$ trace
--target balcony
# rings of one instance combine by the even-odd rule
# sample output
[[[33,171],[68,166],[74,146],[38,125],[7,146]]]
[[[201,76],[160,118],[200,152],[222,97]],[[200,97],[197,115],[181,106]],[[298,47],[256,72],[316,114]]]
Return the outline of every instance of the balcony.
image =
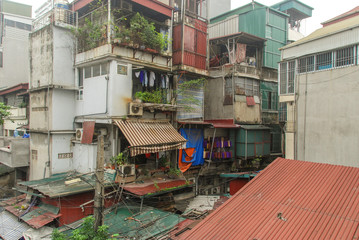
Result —
[[[77,13],[63,8],[60,8],[56,7],[51,10],[47,12],[35,20],[34,19],[33,26],[33,31],[36,31],[44,27],[53,23],[54,25],[63,27],[67,28],[76,26],[77,24]]]
[[[29,166],[30,150],[29,143],[30,145],[30,139],[26,138],[1,137],[0,142],[2,146],[0,148],[0,162],[8,166],[13,168],[20,167],[25,167]]]

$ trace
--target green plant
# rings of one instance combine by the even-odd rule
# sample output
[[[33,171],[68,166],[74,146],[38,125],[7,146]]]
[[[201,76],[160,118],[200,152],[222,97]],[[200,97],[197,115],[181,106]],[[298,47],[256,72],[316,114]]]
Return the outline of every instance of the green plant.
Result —
[[[169,166],[169,162],[166,156],[167,155],[164,155],[160,157],[159,160],[159,167],[165,167],[165,168]]]
[[[128,159],[128,153],[129,152],[125,151],[123,152],[122,152],[117,155],[110,158],[110,160],[112,164],[123,165],[127,163]]]
[[[97,231],[95,230],[94,225],[94,217],[90,216],[85,218],[84,217],[84,221],[81,226],[81,227],[72,231],[72,235],[69,237],[64,234],[65,233],[61,233],[56,229],[54,230],[52,234],[52,239],[55,240],[90,240],[88,239],[95,240],[107,240],[109,236],[108,229],[109,228],[107,225],[103,225],[98,227]]]
[[[202,103],[201,99],[197,98],[195,93],[198,92],[203,91],[206,81],[204,78],[198,78],[200,79],[195,79],[181,82],[178,86],[177,95],[177,101],[178,103],[182,108],[185,112],[191,112],[195,111],[196,107],[198,107],[202,105]]]
[[[162,103],[163,99],[163,95],[161,90],[156,90],[158,91],[146,92],[136,92],[135,94],[135,98],[139,99],[143,102],[148,103]]]
[[[0,102],[0,125],[3,125],[4,121],[5,118],[11,115],[11,113],[9,111],[11,107],[7,105],[6,105],[2,102]]]
[[[182,171],[176,168],[170,168],[168,174],[171,175],[175,175],[180,176],[182,172],[180,172]]]
[[[160,187],[159,187],[157,182],[155,181],[154,180],[154,185],[158,192],[160,189]]]

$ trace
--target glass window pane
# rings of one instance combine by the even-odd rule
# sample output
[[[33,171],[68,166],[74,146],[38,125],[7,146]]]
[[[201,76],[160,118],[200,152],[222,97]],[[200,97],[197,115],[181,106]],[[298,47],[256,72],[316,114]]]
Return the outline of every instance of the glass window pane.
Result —
[[[94,65],[93,68],[93,77],[100,76],[101,71],[100,70],[100,65]]]
[[[86,67],[85,70],[85,78],[91,78],[92,74],[91,73],[91,67]]]
[[[101,75],[104,75],[108,74],[108,63],[105,63],[101,64]]]

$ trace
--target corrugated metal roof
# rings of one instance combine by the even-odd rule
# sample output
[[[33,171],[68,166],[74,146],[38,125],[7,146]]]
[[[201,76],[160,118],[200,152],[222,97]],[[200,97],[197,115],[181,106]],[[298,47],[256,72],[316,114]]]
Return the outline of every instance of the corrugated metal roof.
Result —
[[[350,18],[339,22],[334,24],[329,25],[325,27],[319,29],[315,31],[311,34],[301,39],[283,47],[279,49],[282,50],[297,46],[308,42],[316,40],[321,38],[330,36],[330,35],[350,29],[355,27],[359,27],[359,16],[355,16],[355,17]]]
[[[139,120],[119,120],[115,121],[116,124],[120,129],[123,133],[130,144],[130,148],[131,156],[148,153],[153,153],[161,151],[165,151],[185,148],[185,143],[188,141],[178,133],[171,124],[167,121],[142,120],[138,119]]]
[[[85,174],[81,174],[76,172],[68,172],[66,173],[56,174],[48,178],[37,180],[22,182],[19,183],[19,185],[27,186],[35,190],[37,190],[41,193],[51,198],[58,197],[66,196],[93,190],[95,185],[96,179],[94,173]],[[104,186],[108,187],[115,183],[114,182],[116,171],[114,170],[106,169],[104,176]],[[79,179],[82,180],[72,184],[67,184],[64,182],[74,179]]]
[[[357,13],[359,12],[359,6],[356,7],[349,11],[339,15],[326,21],[320,24],[325,25],[340,19],[343,18],[344,18]]]
[[[191,231],[185,234],[181,239],[357,239],[359,235],[359,168],[333,165],[278,158],[219,208],[206,218]]]
[[[270,127],[269,127],[262,125],[240,125],[241,128],[248,130],[270,130]]]
[[[25,194],[2,202],[2,204],[7,205],[5,208],[6,210],[25,222],[32,227],[36,229],[40,228],[45,225],[51,222],[55,219],[61,216],[61,214],[58,214],[59,210],[57,207],[51,207],[47,204],[41,203],[37,206],[33,206],[29,209],[27,208],[23,209],[23,206],[28,206],[30,207],[25,198]]]
[[[2,211],[1,213],[0,211],[0,237],[5,240],[8,240],[19,239],[24,235],[22,234],[32,227],[29,226],[29,225],[23,222],[19,222],[17,217],[10,213],[6,211]]]

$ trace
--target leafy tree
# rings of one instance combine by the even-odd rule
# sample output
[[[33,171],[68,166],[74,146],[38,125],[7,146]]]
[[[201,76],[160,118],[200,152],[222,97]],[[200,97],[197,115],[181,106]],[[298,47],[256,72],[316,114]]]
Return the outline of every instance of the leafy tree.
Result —
[[[4,121],[4,117],[5,118],[11,114],[9,111],[10,107],[11,106],[6,105],[2,102],[0,102],[0,125],[3,125]]]
[[[108,230],[109,227],[106,225],[99,226],[97,232],[94,228],[94,217],[90,216],[85,218],[84,217],[84,221],[82,224],[80,228],[76,229],[73,231],[71,236],[69,237],[65,234],[64,233],[60,233],[57,229],[54,230],[52,234],[52,239],[55,240],[104,240],[111,239],[109,235]]]

